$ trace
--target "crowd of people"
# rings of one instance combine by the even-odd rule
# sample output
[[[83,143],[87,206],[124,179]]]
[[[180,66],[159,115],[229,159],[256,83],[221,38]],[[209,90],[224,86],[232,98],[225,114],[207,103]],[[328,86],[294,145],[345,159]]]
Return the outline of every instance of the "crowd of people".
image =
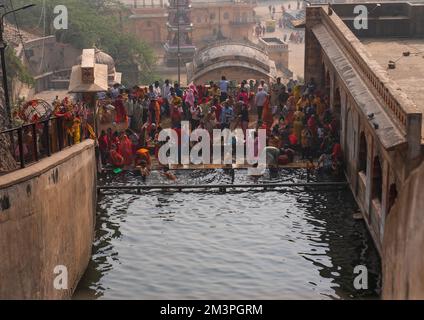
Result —
[[[328,96],[317,90],[317,85],[312,78],[304,87],[292,79],[284,85],[279,77],[274,83],[268,83],[264,80],[245,80],[235,87],[223,75],[220,81],[199,85],[191,84],[186,88],[181,88],[178,83],[171,84],[167,79],[162,85],[158,82],[146,87],[135,86],[129,90],[115,86],[106,94],[98,98],[104,104],[99,113],[101,122],[114,124],[101,132],[98,140],[103,164],[111,164],[114,168],[139,167],[145,175],[151,169],[153,154],[157,160],[158,150],[163,143],[158,141],[158,135],[163,128],[173,128],[181,139],[181,121],[189,121],[191,131],[200,128],[208,130],[211,135],[214,129],[242,129],[246,137],[247,129],[265,129],[267,137],[267,161],[269,165],[285,165],[297,160],[318,161],[320,169],[330,172],[338,171],[342,160],[339,140],[339,119],[331,110]],[[121,130],[115,130],[120,124],[124,124]]]
[[[25,161],[30,161],[35,158],[35,154],[43,155],[56,152],[61,148],[79,143],[86,138],[97,139],[92,125],[93,121],[93,115],[88,105],[81,100],[74,100],[67,97],[60,99],[57,95],[50,105],[45,101],[38,99],[22,102],[14,109],[13,116],[13,122],[14,126],[23,126],[22,135],[22,155]],[[20,159],[20,145],[17,139],[14,144],[14,154],[17,161]],[[29,124],[35,124],[35,126],[24,126]]]

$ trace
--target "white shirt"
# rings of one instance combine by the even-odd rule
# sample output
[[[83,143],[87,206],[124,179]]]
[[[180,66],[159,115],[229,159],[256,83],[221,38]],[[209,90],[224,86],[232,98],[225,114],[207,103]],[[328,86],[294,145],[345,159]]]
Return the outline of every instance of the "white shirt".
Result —
[[[227,93],[228,91],[229,82],[226,80],[221,80],[219,84],[219,86],[222,94],[223,93]]]
[[[256,94],[256,98],[255,103],[256,101],[256,106],[264,106],[266,99],[268,95],[263,89]]]
[[[153,90],[159,98],[160,96],[161,98],[162,93],[161,95],[161,88],[159,87],[154,87]]]
[[[171,86],[170,84],[168,85],[164,84],[163,87],[163,97],[167,98],[168,100],[170,95],[170,90]]]

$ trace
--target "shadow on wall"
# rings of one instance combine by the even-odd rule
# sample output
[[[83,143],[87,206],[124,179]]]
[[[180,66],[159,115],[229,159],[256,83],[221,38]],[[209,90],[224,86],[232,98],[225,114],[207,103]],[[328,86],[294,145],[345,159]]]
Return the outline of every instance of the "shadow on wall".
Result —
[[[420,167],[415,170],[407,180],[404,185],[397,200],[389,214],[386,221],[383,245],[383,299],[424,299],[424,257],[422,249],[424,245],[424,198],[421,191],[424,190],[424,161]]]

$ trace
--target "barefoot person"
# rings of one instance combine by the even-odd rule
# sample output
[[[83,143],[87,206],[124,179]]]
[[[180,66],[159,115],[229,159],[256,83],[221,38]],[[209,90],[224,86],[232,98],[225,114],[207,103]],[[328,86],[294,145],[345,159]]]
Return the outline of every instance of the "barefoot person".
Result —
[[[140,173],[143,179],[144,180],[149,176],[151,172],[149,167],[148,166],[146,161],[145,160],[141,160],[139,166],[135,167],[140,171]]]
[[[164,167],[163,170],[163,172],[161,172],[161,175],[168,179],[168,180],[175,181],[177,180],[177,178],[174,174],[170,172],[168,167]]]

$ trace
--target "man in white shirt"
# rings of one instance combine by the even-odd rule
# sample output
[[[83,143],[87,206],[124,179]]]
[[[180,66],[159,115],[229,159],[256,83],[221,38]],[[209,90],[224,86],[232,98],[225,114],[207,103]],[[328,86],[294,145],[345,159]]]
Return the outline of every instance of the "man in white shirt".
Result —
[[[165,115],[169,115],[170,114],[169,99],[169,98],[171,94],[171,90],[172,86],[170,84],[168,79],[166,79],[165,82],[164,86],[163,84],[162,96],[164,100],[163,103],[163,107]]]
[[[163,91],[162,89],[163,95],[163,97],[167,99],[167,98],[170,94],[171,87],[170,83],[168,79],[166,79],[164,84],[163,87]]]
[[[268,86],[265,82],[265,80],[261,80],[260,83],[260,87],[262,87],[264,92],[268,93],[269,91]]]
[[[257,109],[258,117],[258,121],[262,121],[263,108],[265,103],[268,96],[267,92],[262,88],[264,87],[259,87],[258,89],[258,93],[257,93],[255,98],[255,102]]]
[[[227,100],[228,96],[229,83],[225,76],[222,76],[222,78],[220,82],[219,81],[219,86],[221,94],[220,101],[221,99],[221,103],[222,102]]]
[[[155,81],[154,86],[154,91],[157,96],[157,97],[161,97],[162,95],[162,93],[159,82],[157,81]]]

